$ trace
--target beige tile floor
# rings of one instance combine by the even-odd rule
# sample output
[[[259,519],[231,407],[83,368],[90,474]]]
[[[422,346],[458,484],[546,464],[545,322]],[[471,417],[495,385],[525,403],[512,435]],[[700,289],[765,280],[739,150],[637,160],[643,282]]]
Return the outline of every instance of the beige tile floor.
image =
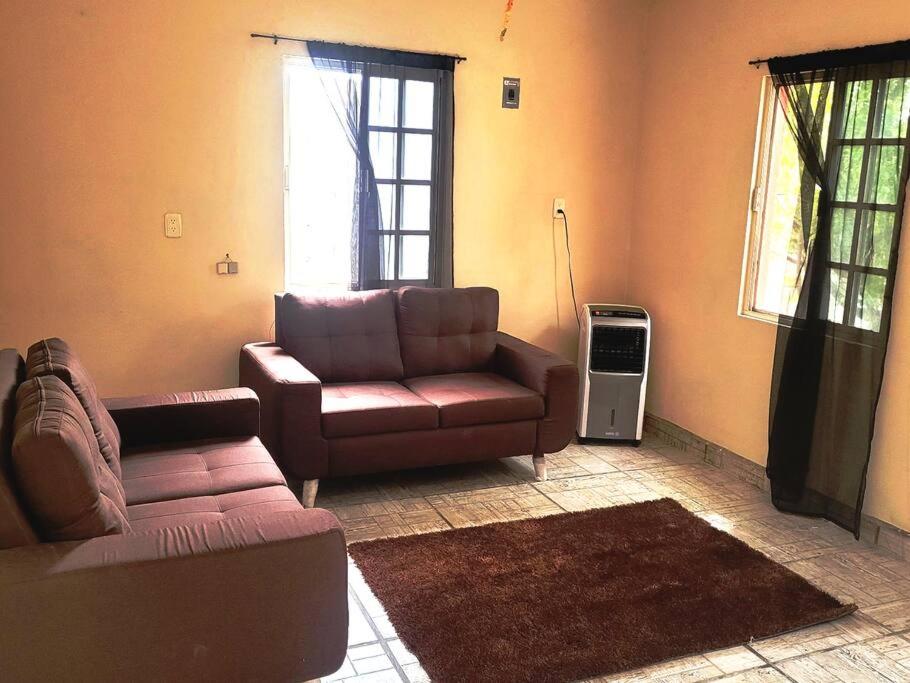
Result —
[[[767,494],[703,462],[696,456],[647,438],[640,448],[571,445],[560,453],[548,457],[550,480],[535,483],[529,456],[491,462],[323,482],[317,504],[335,512],[345,526],[349,541],[425,532],[627,503],[671,496],[697,514],[782,563],[838,597],[859,604],[860,611],[842,620],[738,647],[692,656],[594,681],[731,682],[774,681],[857,683],[868,681],[910,682],[910,563],[900,561],[882,549],[855,542],[850,534],[827,522],[785,515],[771,507]],[[402,645],[379,603],[352,564],[349,586],[350,622],[348,655],[340,671],[322,681],[416,683],[429,680],[416,658]]]

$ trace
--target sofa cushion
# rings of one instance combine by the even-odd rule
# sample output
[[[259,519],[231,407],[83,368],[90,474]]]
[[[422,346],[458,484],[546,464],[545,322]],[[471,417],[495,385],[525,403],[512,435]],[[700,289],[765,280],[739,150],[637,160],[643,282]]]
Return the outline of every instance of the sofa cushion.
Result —
[[[122,459],[124,488],[127,504],[131,505],[189,497],[222,494],[247,489],[285,485],[285,479],[258,437],[215,439],[151,447],[144,447],[125,451]]]
[[[15,349],[2,349],[0,353],[0,550],[35,543],[37,538],[20,503],[13,477],[11,452],[14,431],[15,401],[16,390],[25,377],[25,367],[23,359]]]
[[[46,541],[77,540],[130,531],[121,483],[102,456],[92,427],[79,401],[63,381],[53,375],[26,380],[17,390],[17,409],[13,447],[13,467],[19,491],[40,537]]]
[[[498,292],[494,289],[483,287],[448,289],[405,287],[397,291],[399,340],[405,377],[412,377],[450,373],[488,370],[491,366],[496,344],[498,317]]]
[[[326,384],[322,385],[322,429],[325,437],[352,436],[411,430],[433,429],[438,426],[438,410],[436,406],[419,397],[407,388],[395,382],[373,382],[367,383]]]
[[[302,296],[286,294],[276,296],[276,342],[323,382],[350,382],[396,380],[403,376],[396,321],[395,293],[388,290],[351,292],[330,296]]]
[[[115,475],[119,478],[121,474],[120,461],[121,438],[116,424],[98,396],[95,384],[76,355],[72,351],[66,342],[58,338],[50,338],[35,343],[28,350],[26,362],[28,379],[48,375],[57,376],[68,386],[77,397],[88,417],[98,443],[102,455]]]
[[[542,396],[502,376],[491,373],[458,373],[406,379],[403,383],[419,396],[439,407],[440,427],[450,427],[543,418],[544,413],[544,401]]]
[[[234,517],[246,517],[287,511],[291,512],[301,510],[301,504],[286,486],[273,486],[269,487],[245,490],[211,496],[203,496],[131,505],[127,509],[133,532],[185,525],[197,525]]]

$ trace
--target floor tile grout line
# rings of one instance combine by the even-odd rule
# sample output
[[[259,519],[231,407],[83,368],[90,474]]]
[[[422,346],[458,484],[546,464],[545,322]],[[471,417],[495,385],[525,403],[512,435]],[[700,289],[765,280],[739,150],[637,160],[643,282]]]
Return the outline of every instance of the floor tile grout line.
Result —
[[[802,653],[774,661],[767,660],[764,656],[757,652],[756,653],[775,668],[784,663],[819,654],[831,652],[855,645],[867,644],[876,640],[900,634],[891,632],[872,636],[855,641],[847,642]],[[882,625],[883,628],[887,628]]]
[[[410,683],[410,679],[404,671],[388,644],[372,617],[366,609],[356,592],[353,588],[349,588],[349,593],[366,621],[377,638],[377,642],[389,659],[398,676],[406,683]],[[356,666],[352,661],[352,666],[354,666],[356,673]]]

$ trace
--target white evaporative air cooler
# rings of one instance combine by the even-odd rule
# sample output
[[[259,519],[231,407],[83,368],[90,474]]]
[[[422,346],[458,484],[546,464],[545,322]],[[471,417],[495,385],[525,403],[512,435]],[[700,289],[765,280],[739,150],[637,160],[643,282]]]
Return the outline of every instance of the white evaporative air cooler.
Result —
[[[637,443],[641,442],[650,345],[650,317],[642,307],[604,304],[585,304],[579,342],[580,401],[577,430],[579,441],[594,440],[625,441]]]

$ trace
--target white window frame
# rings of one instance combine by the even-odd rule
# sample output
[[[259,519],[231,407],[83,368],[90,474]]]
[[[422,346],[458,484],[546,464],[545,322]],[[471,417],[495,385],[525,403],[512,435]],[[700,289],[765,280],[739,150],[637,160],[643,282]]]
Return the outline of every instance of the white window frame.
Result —
[[[754,309],[755,294],[762,237],[767,199],[767,179],[769,175],[772,152],[771,148],[774,135],[776,97],[771,77],[766,75],[762,79],[759,113],[756,131],[752,176],[751,176],[741,283],[738,304],[738,316],[777,325],[779,318],[777,314]]]

